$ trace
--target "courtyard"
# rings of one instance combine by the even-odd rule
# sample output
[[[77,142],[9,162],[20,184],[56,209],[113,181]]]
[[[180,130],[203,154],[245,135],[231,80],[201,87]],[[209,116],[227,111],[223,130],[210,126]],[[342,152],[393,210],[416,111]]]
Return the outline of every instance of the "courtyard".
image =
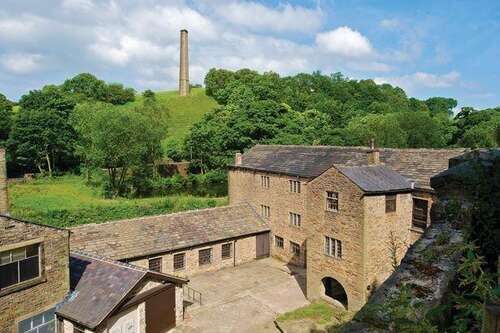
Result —
[[[305,296],[305,269],[287,265],[272,258],[266,258],[235,267],[227,268],[218,271],[199,274],[190,278],[189,286],[201,293],[201,305],[195,303],[187,307],[184,321],[173,331],[177,333],[208,332],[279,332],[274,324],[274,320],[278,315],[309,304]]]

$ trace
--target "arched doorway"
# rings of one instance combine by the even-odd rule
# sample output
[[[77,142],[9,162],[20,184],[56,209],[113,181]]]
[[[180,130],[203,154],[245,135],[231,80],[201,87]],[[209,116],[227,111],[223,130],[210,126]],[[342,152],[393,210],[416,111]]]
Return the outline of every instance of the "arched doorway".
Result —
[[[348,300],[347,295],[344,288],[338,281],[333,278],[329,277],[325,277],[322,279],[322,283],[324,290],[324,296],[333,300],[343,305],[347,310],[348,306]]]

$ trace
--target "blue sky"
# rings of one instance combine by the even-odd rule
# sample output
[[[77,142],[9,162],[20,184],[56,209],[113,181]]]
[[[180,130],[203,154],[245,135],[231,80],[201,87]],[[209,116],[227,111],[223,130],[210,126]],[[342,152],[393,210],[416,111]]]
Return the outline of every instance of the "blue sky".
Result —
[[[443,96],[456,98],[460,106],[489,107],[500,106],[500,1],[324,1],[162,0],[132,1],[128,0],[2,0],[0,11],[0,92],[15,100],[31,89],[37,89],[46,84],[63,82],[66,78],[81,72],[90,72],[107,81],[121,82],[140,91],[146,89],[160,90],[173,89],[177,86],[179,29],[186,28],[190,31],[190,73],[192,82],[201,83],[206,72],[212,67],[235,69],[247,67],[263,71],[275,71],[283,75],[319,70],[325,73],[341,71],[349,77],[357,79],[372,78],[379,82],[386,82],[403,87],[411,97]]]

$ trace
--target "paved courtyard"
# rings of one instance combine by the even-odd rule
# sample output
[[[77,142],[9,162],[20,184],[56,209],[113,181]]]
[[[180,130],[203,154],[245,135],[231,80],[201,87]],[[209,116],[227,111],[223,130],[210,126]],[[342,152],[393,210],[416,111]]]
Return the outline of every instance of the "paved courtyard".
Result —
[[[182,333],[207,332],[278,332],[273,322],[277,315],[300,307],[309,304],[305,297],[305,269],[290,267],[272,258],[266,258],[235,267],[227,268],[214,272],[205,273],[191,277],[189,285],[202,293],[202,306],[196,305],[188,307],[184,322],[176,328],[174,332]]]

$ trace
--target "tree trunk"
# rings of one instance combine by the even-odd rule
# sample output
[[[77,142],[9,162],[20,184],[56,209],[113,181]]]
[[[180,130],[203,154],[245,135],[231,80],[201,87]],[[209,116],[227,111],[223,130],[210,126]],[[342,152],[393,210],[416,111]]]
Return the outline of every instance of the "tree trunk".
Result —
[[[48,153],[46,153],[45,158],[46,158],[46,162],[48,167],[49,177],[52,177],[52,172],[51,161]]]

